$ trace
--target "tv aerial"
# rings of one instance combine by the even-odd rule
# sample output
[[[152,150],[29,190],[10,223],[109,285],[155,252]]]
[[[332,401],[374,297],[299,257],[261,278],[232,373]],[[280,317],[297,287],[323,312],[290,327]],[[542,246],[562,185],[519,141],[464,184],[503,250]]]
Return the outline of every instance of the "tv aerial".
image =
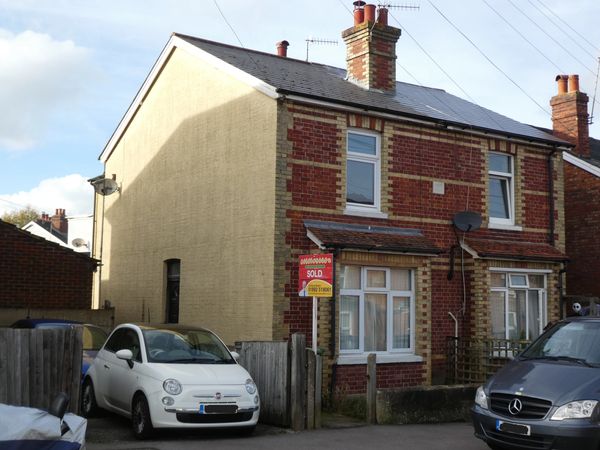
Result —
[[[93,186],[96,193],[103,196],[107,196],[119,191],[121,191],[116,181],[112,179],[108,178],[101,178],[91,182],[92,186]]]
[[[309,45],[311,44],[322,45],[338,45],[338,40],[324,39],[310,37],[306,39],[305,38],[306,44],[306,60],[308,63],[309,59]]]

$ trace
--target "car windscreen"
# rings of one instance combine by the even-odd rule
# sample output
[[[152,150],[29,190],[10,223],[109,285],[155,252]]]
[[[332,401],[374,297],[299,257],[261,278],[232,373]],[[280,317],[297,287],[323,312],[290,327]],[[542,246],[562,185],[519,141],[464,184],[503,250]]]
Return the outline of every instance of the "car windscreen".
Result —
[[[148,329],[143,331],[148,362],[187,364],[235,364],[235,360],[231,356],[227,349],[214,334],[206,330],[188,329],[169,330],[165,329]]]
[[[90,351],[99,351],[102,346],[105,342],[108,336],[108,334],[102,329],[98,327],[92,326],[84,325],[83,330],[83,350]]]
[[[575,321],[560,323],[546,332],[519,356],[525,359],[569,360],[576,362],[592,365],[600,365],[600,322],[596,321]]]

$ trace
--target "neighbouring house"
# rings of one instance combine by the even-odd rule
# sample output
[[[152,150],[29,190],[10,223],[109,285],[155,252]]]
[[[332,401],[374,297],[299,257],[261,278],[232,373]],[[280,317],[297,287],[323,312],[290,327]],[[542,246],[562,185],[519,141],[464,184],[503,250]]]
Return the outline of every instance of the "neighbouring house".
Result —
[[[67,216],[64,209],[56,209],[55,215],[50,216],[44,212],[37,221],[31,221],[21,228],[30,233],[78,252],[90,255],[90,251],[93,232],[93,215]]]
[[[28,310],[33,309],[90,309],[92,300],[92,288],[93,274],[98,263],[88,256],[77,253],[63,246],[27,232],[13,225],[0,220],[0,315],[3,308],[18,309]]]
[[[42,213],[40,218],[34,221],[31,221],[22,227],[22,229],[30,233],[50,241],[69,248],[68,237],[68,223],[65,211],[64,209],[57,209],[54,215],[50,216],[46,213]]]
[[[396,81],[396,42],[402,32],[387,24],[385,8],[357,7],[354,25],[342,32],[347,52],[347,69],[287,58],[287,41],[280,42],[274,55],[174,33],[101,155],[105,175],[119,183],[118,194],[96,198],[93,256],[102,260],[95,305],[108,301],[117,307],[117,322],[132,320],[187,323],[208,326],[220,334],[228,344],[241,340],[279,340],[301,331],[312,345],[312,300],[298,296],[298,259],[303,254],[333,253],[335,262],[334,296],[319,302],[317,344],[324,354],[324,383],[349,394],[365,392],[367,354],[377,353],[378,384],[381,388],[443,383],[449,335],[468,339],[531,339],[539,335],[548,321],[559,317],[559,278],[566,259],[562,151],[574,146],[565,140],[436,89]],[[460,216],[483,220],[479,229],[462,233],[453,224],[453,218],[463,210],[474,213]]]
[[[566,249],[570,259],[566,274],[566,290],[569,296],[592,297],[600,298],[600,240],[598,236],[600,220],[600,140],[589,137],[588,95],[580,91],[578,75],[560,75],[555,78],[558,83],[558,94],[551,99],[553,126],[553,131],[556,136],[570,142],[575,146],[572,151],[564,153],[564,178]]]

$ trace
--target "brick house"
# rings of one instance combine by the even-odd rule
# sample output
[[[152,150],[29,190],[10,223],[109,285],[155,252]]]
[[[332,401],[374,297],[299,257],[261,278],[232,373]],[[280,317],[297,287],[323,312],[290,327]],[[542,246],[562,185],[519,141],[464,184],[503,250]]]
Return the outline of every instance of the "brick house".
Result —
[[[435,89],[395,81],[396,46],[401,30],[388,25],[384,8],[375,16],[375,5],[355,11],[355,24],[342,34],[347,46],[347,70],[287,58],[285,41],[279,42],[277,56],[174,33],[100,157],[107,175],[119,182],[119,194],[96,199],[96,231],[93,256],[103,261],[96,304],[109,300],[117,309],[117,321],[144,320],[201,324],[216,330],[230,345],[236,340],[287,339],[293,332],[304,332],[311,341],[311,300],[298,296],[298,256],[306,253],[334,252],[336,281],[333,297],[318,303],[318,344],[325,356],[325,383],[349,393],[363,393],[366,387],[365,366],[368,353],[377,352],[379,388],[428,384],[443,381],[448,336],[487,338],[534,338],[559,312],[559,278],[565,259],[563,171],[562,151],[573,146],[565,140]],[[472,211],[483,220],[479,230],[458,234],[452,219],[461,211]]]
[[[70,249],[20,229],[13,225],[0,220],[0,308],[41,309],[89,309],[91,305],[93,273],[96,269],[96,261],[87,256],[75,252]]]
[[[578,75],[558,75],[556,79],[558,86],[558,94],[551,99],[553,118],[553,131],[555,135],[570,142],[575,146],[572,151],[564,154],[566,251],[570,258],[566,274],[566,291],[571,296],[594,297],[600,298],[600,241],[597,236],[600,222],[600,141],[589,136],[588,96],[579,89]]]

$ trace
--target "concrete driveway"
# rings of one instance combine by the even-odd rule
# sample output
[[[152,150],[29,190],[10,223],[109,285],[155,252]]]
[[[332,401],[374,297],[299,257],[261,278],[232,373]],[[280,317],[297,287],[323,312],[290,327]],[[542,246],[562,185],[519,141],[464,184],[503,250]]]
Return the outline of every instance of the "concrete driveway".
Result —
[[[202,431],[176,430],[159,433],[152,441],[138,441],[133,438],[128,420],[108,414],[101,418],[91,419],[88,424],[87,443],[87,450],[183,450],[207,447],[214,449],[258,449],[273,448],[289,450],[304,449],[325,449],[364,450],[372,448],[382,449],[433,450],[459,449],[464,450],[486,450],[487,446],[473,436],[472,426],[468,423],[460,423],[425,425],[407,425],[367,426],[354,422],[336,422],[326,424],[334,427],[296,433],[279,428],[259,425],[254,435],[247,437],[236,436],[230,431]]]

